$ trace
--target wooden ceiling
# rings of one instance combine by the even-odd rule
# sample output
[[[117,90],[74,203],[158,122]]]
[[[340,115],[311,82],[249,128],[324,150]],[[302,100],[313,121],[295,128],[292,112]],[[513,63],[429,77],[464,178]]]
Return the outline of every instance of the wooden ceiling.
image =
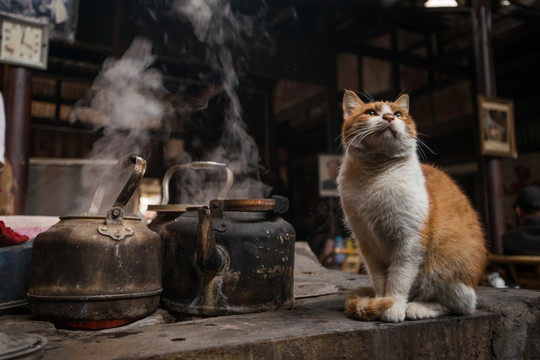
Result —
[[[238,42],[231,47],[239,69],[245,75],[275,79],[289,78],[326,85],[330,63],[337,54],[345,52],[387,60],[424,68],[437,68],[456,74],[468,74],[469,68],[462,65],[462,53],[472,52],[471,4],[464,2],[460,7],[449,9],[425,9],[422,1],[414,0],[342,0],[324,1],[302,0],[257,1],[233,0],[232,6],[236,13],[254,19],[252,26],[253,33],[246,36],[246,48],[241,49]],[[164,71],[174,77],[196,77],[202,72],[211,72],[212,64],[205,63],[208,49],[195,38],[191,25],[174,11],[173,1],[80,0],[78,27],[74,45],[56,41],[51,46],[49,72],[67,73],[92,78],[106,58],[112,55],[120,56],[137,35],[149,38],[154,44],[154,50]],[[538,2],[523,0],[512,0],[509,6],[493,6],[493,38],[498,60],[497,68],[504,72],[520,66],[523,61],[534,61],[540,54],[537,43],[540,12]],[[396,42],[389,48],[379,47],[375,41],[388,33]],[[526,45],[520,54],[510,51],[515,44]],[[241,30],[241,36],[248,32]]]
[[[388,62],[391,66],[391,90],[375,96],[393,97],[401,91],[400,69],[404,66],[424,72],[427,79],[424,85],[414,89],[415,95],[429,94],[464,79],[475,81],[472,10],[475,3],[484,1],[460,0],[457,8],[425,9],[423,0],[226,0],[209,2],[215,5],[209,27],[226,28],[240,37],[226,36],[217,40],[218,44],[199,39],[188,17],[179,14],[177,5],[190,1],[161,0],[79,0],[79,16],[75,43],[52,41],[47,75],[93,81],[107,58],[121,56],[138,35],[151,40],[157,60],[154,66],[163,72],[170,94],[186,93],[198,96],[208,84],[220,83],[224,71],[219,65],[220,57],[230,56],[241,85],[247,81],[251,89],[259,87],[269,93],[280,80],[291,80],[336,90],[336,57],[346,53]],[[540,70],[536,65],[540,60],[540,29],[537,25],[540,18],[540,3],[530,0],[511,0],[504,6],[497,1],[491,1],[493,49],[499,95],[509,97],[518,102],[536,103],[540,96],[540,91],[536,85],[540,79]],[[334,148],[339,129],[337,109],[338,95],[330,91],[326,99],[316,94],[299,107],[323,105],[330,109],[330,128],[325,128],[325,120],[301,126],[318,127],[327,133],[328,143],[327,150]],[[272,115],[278,123],[295,111],[284,109],[282,113]],[[443,130],[439,125],[423,131],[434,137]]]

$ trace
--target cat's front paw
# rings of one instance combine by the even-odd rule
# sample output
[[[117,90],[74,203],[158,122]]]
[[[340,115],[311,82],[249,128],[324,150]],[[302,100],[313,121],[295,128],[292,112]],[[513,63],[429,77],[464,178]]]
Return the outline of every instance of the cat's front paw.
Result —
[[[405,320],[406,312],[406,303],[396,302],[394,305],[387,310],[381,314],[381,320],[385,322],[400,322]]]

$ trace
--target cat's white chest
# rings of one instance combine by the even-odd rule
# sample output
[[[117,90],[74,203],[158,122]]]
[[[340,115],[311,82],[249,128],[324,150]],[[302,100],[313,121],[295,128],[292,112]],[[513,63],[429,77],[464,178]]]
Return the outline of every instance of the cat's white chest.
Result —
[[[380,246],[384,246],[384,244],[413,238],[419,234],[428,214],[429,201],[421,168],[417,160],[411,160],[379,172],[364,170],[362,166],[351,161],[344,163],[340,177],[339,189],[344,213],[351,228],[358,241],[373,242]]]

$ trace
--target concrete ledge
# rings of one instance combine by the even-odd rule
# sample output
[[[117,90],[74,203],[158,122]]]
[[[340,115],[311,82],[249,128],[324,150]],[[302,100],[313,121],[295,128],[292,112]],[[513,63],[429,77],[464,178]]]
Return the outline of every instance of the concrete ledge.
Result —
[[[389,324],[378,322],[358,322],[346,318],[343,312],[344,297],[352,289],[369,284],[368,277],[324,269],[318,263],[305,244],[298,242],[295,279],[300,297],[291,310],[232,316],[176,321],[167,312],[160,310],[154,315],[137,323],[119,328],[99,331],[71,331],[55,329],[52,324],[33,320],[26,314],[0,316],[0,329],[7,332],[36,333],[47,337],[49,341],[42,359],[418,359],[540,359],[540,291],[483,289],[479,291],[480,310],[473,316],[450,316],[429,320]],[[310,287],[320,295],[310,296]]]
[[[507,289],[481,288],[478,293],[478,308],[482,311],[486,311],[498,315],[498,322],[493,326],[491,338],[494,356],[497,359],[540,359],[540,291],[535,290],[517,289]]]

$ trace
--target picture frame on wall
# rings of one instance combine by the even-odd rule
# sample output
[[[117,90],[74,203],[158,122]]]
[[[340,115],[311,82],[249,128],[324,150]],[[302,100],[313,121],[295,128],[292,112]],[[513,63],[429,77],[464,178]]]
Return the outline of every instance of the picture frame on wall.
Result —
[[[479,130],[481,150],[482,155],[517,158],[517,149],[515,141],[515,133],[513,101],[509,99],[482,96],[478,95],[478,102]]]
[[[337,188],[337,178],[339,170],[339,166],[341,165],[342,155],[326,154],[321,154],[318,159],[319,185],[319,195],[322,197],[337,197],[339,196]]]

